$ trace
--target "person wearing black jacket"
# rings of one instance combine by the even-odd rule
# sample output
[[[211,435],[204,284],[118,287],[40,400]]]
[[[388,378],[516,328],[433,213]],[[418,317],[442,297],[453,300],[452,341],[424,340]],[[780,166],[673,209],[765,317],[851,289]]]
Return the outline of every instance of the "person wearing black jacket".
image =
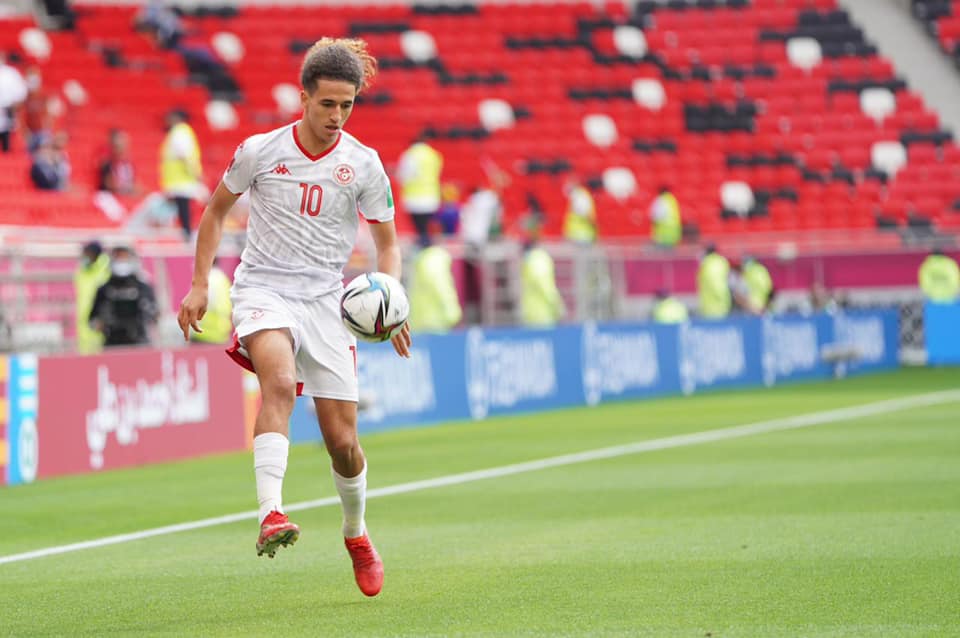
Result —
[[[91,326],[103,332],[105,346],[148,344],[150,340],[147,326],[156,322],[158,314],[158,309],[153,288],[139,276],[135,253],[129,247],[121,246],[113,249],[111,253],[111,277],[98,289],[90,315]]]

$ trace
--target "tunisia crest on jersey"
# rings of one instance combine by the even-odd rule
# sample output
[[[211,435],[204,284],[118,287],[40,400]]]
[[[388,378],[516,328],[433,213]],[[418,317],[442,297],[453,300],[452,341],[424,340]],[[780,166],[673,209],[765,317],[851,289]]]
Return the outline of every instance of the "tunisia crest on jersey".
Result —
[[[342,185],[348,185],[354,181],[355,177],[355,172],[352,166],[345,164],[339,164],[334,170],[334,176],[337,182]]]

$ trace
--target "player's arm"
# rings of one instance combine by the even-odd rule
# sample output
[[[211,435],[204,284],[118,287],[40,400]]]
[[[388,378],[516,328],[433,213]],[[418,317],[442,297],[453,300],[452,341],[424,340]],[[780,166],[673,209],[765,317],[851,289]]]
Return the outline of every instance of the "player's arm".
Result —
[[[370,224],[371,235],[375,244],[377,255],[377,270],[388,274],[400,281],[402,268],[402,257],[394,222],[392,220],[383,222]]]
[[[220,182],[204,210],[198,229],[194,269],[190,291],[181,303],[178,315],[178,322],[185,340],[189,339],[190,328],[197,332],[202,332],[198,324],[207,310],[209,274],[221,239],[224,219],[240,195],[231,192]]]
[[[370,225],[371,234],[375,244],[377,253],[377,267],[378,271],[391,275],[399,281],[401,277],[402,263],[402,257],[394,222],[390,220]],[[391,340],[397,354],[404,357],[409,357],[411,341],[409,324],[405,324],[400,332],[395,335]]]

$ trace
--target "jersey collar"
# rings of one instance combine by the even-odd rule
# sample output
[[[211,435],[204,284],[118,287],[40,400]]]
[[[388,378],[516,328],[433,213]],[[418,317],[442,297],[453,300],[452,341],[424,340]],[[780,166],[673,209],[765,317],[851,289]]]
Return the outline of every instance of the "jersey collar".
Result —
[[[342,136],[342,131],[338,132],[338,136],[332,145],[327,149],[319,154],[311,154],[301,143],[298,136],[297,129],[299,122],[292,125],[293,138],[296,145],[303,155],[312,161],[316,161],[328,155],[337,147]]]

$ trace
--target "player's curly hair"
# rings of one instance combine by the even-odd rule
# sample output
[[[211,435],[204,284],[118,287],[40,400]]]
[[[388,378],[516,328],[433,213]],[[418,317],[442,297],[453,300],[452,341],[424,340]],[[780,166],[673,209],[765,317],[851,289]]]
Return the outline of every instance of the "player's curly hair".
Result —
[[[377,72],[377,61],[369,52],[365,41],[361,39],[335,38],[326,37],[317,41],[306,53],[301,69],[301,86],[309,93],[316,89],[316,82],[321,79],[340,80],[354,84],[359,92],[369,86]]]

